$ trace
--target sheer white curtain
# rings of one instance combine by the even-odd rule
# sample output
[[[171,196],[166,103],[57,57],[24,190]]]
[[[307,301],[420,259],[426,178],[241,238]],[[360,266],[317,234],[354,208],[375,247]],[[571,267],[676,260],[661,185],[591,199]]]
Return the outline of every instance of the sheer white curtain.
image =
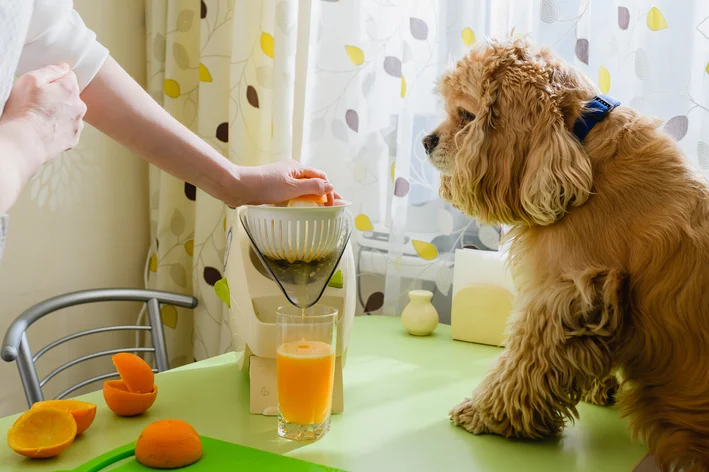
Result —
[[[359,313],[399,314],[412,288],[431,289],[444,322],[449,311],[454,249],[464,246],[495,250],[500,237],[497,228],[479,226],[445,204],[437,197],[438,175],[428,163],[419,141],[440,119],[441,106],[434,92],[435,79],[473,44],[490,36],[505,37],[513,30],[555,50],[601,85],[601,89],[631,106],[665,120],[665,129],[677,139],[691,162],[709,173],[709,1],[703,0],[469,0],[203,0],[151,0],[147,3],[148,23],[149,91],[175,116],[235,162],[253,165],[292,156],[326,170],[343,195],[353,203],[357,229],[353,237],[359,272]],[[227,307],[220,301],[229,297],[224,278],[228,265],[231,232],[226,223],[224,206],[196,189],[153,169],[151,176],[152,243],[149,286],[195,294],[201,301],[195,313],[164,311],[173,365],[207,357],[231,349]]]
[[[343,0],[312,2],[308,66],[305,94],[305,125],[301,160],[325,169],[342,193],[353,202],[358,230],[354,236],[360,271],[360,307],[363,312],[398,314],[407,301],[407,292],[415,287],[434,290],[434,301],[446,317],[451,283],[453,251],[462,246],[495,249],[499,237],[495,228],[479,228],[437,198],[438,175],[426,161],[420,140],[437,123],[441,109],[434,91],[435,79],[474,43],[490,36],[529,35],[536,43],[552,48],[598,83],[601,89],[633,108],[665,120],[665,130],[676,137],[689,159],[707,173],[709,163],[709,2],[698,0],[649,2],[638,0],[436,0],[422,1],[390,0]]]

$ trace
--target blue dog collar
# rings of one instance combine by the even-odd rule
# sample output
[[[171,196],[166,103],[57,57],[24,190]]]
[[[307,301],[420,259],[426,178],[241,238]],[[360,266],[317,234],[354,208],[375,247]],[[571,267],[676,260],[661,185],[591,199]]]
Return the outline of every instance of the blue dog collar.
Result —
[[[606,95],[595,96],[590,102],[588,102],[584,111],[574,124],[573,131],[579,142],[583,142],[585,138],[594,126],[605,118],[612,110],[620,105],[620,102]]]

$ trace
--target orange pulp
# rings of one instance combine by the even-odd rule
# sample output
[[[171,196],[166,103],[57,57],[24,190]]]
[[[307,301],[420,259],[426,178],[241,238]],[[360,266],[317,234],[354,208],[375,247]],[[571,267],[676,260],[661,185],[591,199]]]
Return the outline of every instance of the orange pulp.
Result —
[[[331,345],[323,342],[313,341],[286,342],[277,349],[277,387],[279,408],[282,416],[287,422],[302,425],[314,424],[318,425],[324,422],[331,410],[334,379],[335,353]]]

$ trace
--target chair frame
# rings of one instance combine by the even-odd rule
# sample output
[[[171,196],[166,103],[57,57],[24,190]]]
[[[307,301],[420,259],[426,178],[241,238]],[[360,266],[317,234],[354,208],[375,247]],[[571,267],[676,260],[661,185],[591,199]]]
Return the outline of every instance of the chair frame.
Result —
[[[27,401],[30,407],[36,402],[44,400],[42,387],[56,375],[72,366],[91,359],[123,352],[152,352],[156,358],[154,372],[163,372],[169,369],[166,344],[160,312],[160,305],[170,305],[193,309],[199,304],[195,297],[168,292],[152,290],[115,288],[78,291],[57,296],[41,302],[29,308],[13,321],[5,335],[0,353],[0,357],[7,362],[16,361]],[[101,327],[78,332],[65,336],[46,345],[33,356],[25,333],[31,325],[49,314],[65,308],[92,303],[114,301],[129,301],[146,303],[149,325],[145,326],[141,325],[125,325]],[[140,331],[150,331],[153,348],[130,348],[106,350],[86,355],[72,360],[56,368],[40,381],[37,374],[35,363],[40,357],[53,348],[68,341],[88,335],[106,332],[127,330]],[[94,382],[118,376],[115,372],[89,378],[68,388],[55,398],[60,399],[81,388]]]

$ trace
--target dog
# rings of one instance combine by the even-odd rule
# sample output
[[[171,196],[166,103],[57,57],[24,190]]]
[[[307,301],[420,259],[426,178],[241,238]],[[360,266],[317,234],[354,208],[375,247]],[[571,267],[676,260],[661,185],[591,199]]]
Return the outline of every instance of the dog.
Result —
[[[505,349],[498,362],[472,394],[449,413],[453,422],[473,433],[535,439],[555,435],[578,417],[577,406],[581,400],[601,405],[616,403],[635,437],[645,441],[662,471],[709,471],[709,185],[686,161],[674,140],[659,129],[660,122],[622,106],[608,106],[609,112],[586,128],[587,134],[581,138],[574,131],[600,93],[593,83],[553,53],[520,38],[478,44],[439,80],[438,90],[445,104],[446,119],[422,141],[429,159],[441,174],[440,196],[466,214],[485,223],[510,226],[509,264],[518,292]]]

